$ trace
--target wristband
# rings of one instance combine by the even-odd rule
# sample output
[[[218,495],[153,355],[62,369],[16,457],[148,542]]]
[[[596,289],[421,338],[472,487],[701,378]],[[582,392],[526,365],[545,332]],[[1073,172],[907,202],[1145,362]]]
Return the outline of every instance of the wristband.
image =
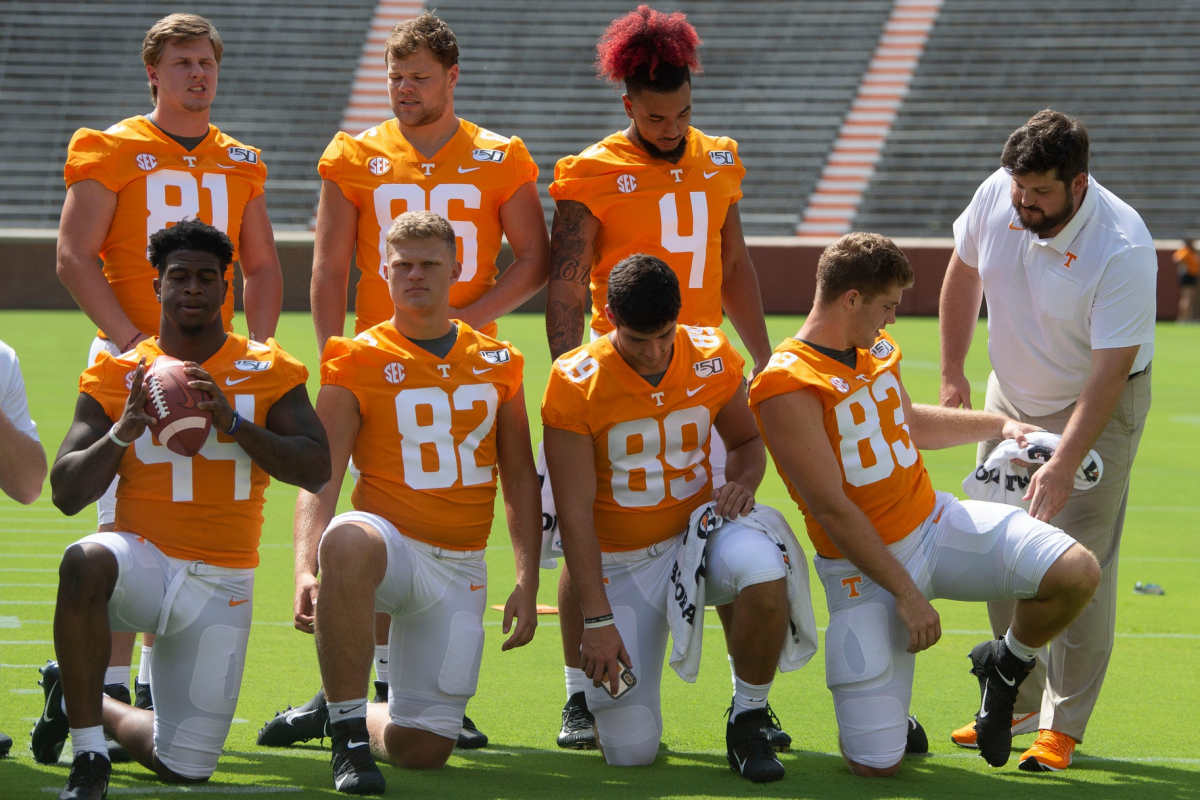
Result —
[[[229,429],[224,432],[228,435],[233,437],[239,429],[242,421],[242,417],[235,409],[233,412],[233,418]]]
[[[134,346],[137,340],[142,334],[139,332],[133,337],[127,343],[123,349],[122,347],[122,353],[127,352]]]
[[[115,425],[113,425],[108,432],[108,438],[117,445],[122,448],[127,448],[134,443],[132,441],[128,442],[123,441],[115,435]]]
[[[597,617],[584,619],[584,629],[592,629],[615,625],[614,615],[610,613]]]

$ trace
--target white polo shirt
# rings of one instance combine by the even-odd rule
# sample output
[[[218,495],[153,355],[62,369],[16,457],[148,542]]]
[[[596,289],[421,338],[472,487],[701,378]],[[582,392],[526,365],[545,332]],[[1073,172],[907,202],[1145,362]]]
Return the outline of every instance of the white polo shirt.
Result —
[[[36,425],[30,417],[23,378],[18,359],[14,350],[4,342],[0,340],[0,409],[17,430],[40,442],[36,429]]]
[[[958,257],[979,271],[988,308],[988,348],[992,367],[1006,397],[1019,409],[1030,416],[1047,416],[1075,402],[1091,372],[1091,351],[1141,345],[1130,374],[1144,370],[1153,357],[1156,308],[1157,258],[1151,235],[1137,212],[1089,176],[1087,192],[1075,215],[1056,237],[1044,240],[1024,229],[1010,198],[1011,175],[1002,167],[981,184],[968,207],[953,224]]]

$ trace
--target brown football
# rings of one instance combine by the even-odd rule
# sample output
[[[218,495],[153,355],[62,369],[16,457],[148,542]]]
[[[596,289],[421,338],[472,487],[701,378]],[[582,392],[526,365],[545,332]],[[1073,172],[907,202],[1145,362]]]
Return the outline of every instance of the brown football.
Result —
[[[198,403],[207,399],[205,394],[188,386],[189,380],[183,361],[167,356],[160,356],[150,365],[145,378],[149,384],[145,412],[155,420],[151,428],[161,444],[179,455],[190,457],[197,455],[208,438],[212,425],[211,412],[199,408]]]

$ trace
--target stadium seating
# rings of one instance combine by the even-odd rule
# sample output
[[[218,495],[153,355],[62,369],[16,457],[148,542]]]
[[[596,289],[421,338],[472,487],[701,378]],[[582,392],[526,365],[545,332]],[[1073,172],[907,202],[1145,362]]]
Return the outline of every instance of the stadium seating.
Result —
[[[684,10],[706,43],[701,52],[706,72],[694,81],[694,125],[708,133],[734,136],[748,170],[740,209],[747,234],[792,236],[802,205],[811,191],[877,41],[892,4],[887,0],[739,1],[700,0],[651,4],[662,11]],[[449,0],[437,3],[437,13],[453,28],[462,48],[462,72],[455,98],[459,113],[500,134],[522,136],[540,167],[543,202],[551,205],[546,191],[557,158],[576,153],[628,124],[620,103],[620,92],[594,77],[595,43],[609,22],[636,4],[630,0],[600,0],[584,3],[555,0],[513,0],[503,3],[481,3],[476,0]]]
[[[0,17],[0,90],[4,121],[0,129],[0,228],[56,228],[64,194],[62,172],[68,141],[77,127],[106,128],[120,119],[152,109],[139,53],[145,30],[166,12],[185,9],[209,17],[221,33],[226,49],[212,121],[232,136],[262,149],[270,174],[267,186],[270,213],[277,228],[307,228],[321,183],[315,168],[317,158],[338,128],[375,0],[289,0],[288,4],[261,0],[203,0],[179,6],[144,0],[49,2],[7,1]]]
[[[1197,233],[1198,215],[1193,163],[1200,148],[1200,102],[1192,89],[1200,64],[1200,5],[1184,0],[1059,0],[1053,3],[1018,0],[999,3],[982,0],[946,0],[854,226],[900,236],[946,236],[978,184],[999,165],[999,155],[1007,135],[1038,110],[1049,106],[1082,117],[1091,133],[1091,168],[1095,178],[1139,211],[1156,239]]]

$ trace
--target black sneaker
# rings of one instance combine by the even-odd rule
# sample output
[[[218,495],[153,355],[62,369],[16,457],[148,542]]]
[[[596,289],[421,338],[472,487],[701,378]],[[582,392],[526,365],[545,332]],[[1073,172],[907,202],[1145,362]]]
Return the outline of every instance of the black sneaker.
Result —
[[[365,718],[357,718],[331,724],[331,765],[336,790],[343,793],[361,795],[374,795],[383,794],[386,782],[371,753],[368,732]]]
[[[907,736],[905,752],[908,754],[927,754],[929,750],[928,738],[925,731],[918,721],[915,716],[910,715],[907,719]]]
[[[562,711],[562,727],[557,739],[557,744],[560,748],[580,750],[593,750],[597,748],[597,740],[594,717],[588,709],[584,692],[578,692],[571,696]]]
[[[266,723],[258,733],[257,744],[261,746],[274,747],[284,747],[326,736],[329,719],[327,702],[322,687],[310,701],[298,708],[289,707],[284,712],[278,712],[274,718]]]
[[[10,751],[13,744],[12,738],[0,732],[0,757],[6,757]]]
[[[389,685],[387,681],[374,680],[375,696],[371,702],[387,704],[389,701]]]
[[[462,728],[457,738],[456,748],[465,749],[477,749],[485,747],[488,743],[488,737],[478,729],[470,718],[464,715],[463,720]]]
[[[1035,660],[1024,661],[1010,652],[1001,638],[980,643],[970,652],[971,673],[977,676],[981,692],[981,704],[975,723],[979,753],[993,768],[1003,766],[1009,761],[1012,739],[1012,717],[1019,686],[1034,667]]]
[[[768,721],[764,726],[763,731],[767,738],[768,744],[777,752],[787,752],[790,748],[793,739],[782,728],[781,723],[768,702],[766,706]],[[726,715],[732,714],[732,700]]]
[[[102,800],[106,798],[111,769],[111,765],[108,760],[92,752],[80,752],[74,758],[66,786],[58,796],[58,800]]]
[[[135,680],[135,698],[134,707],[144,710],[154,711],[154,704],[150,684],[146,683],[142,683]]]
[[[784,767],[769,743],[764,729],[770,722],[769,712],[765,708],[742,711],[727,724],[726,736],[728,760],[731,768],[752,782],[768,782],[781,780],[785,773]]]
[[[132,760],[122,746],[106,732],[105,737],[110,763],[125,763]],[[111,698],[127,705],[131,705],[131,697],[128,686],[118,683],[104,685],[104,694]]]
[[[46,764],[57,763],[65,742],[69,734],[69,723],[61,705],[63,696],[60,672],[57,662],[49,661],[45,667],[38,669],[43,677],[39,682],[44,691],[45,701],[43,712],[31,731],[31,749],[36,762]]]

